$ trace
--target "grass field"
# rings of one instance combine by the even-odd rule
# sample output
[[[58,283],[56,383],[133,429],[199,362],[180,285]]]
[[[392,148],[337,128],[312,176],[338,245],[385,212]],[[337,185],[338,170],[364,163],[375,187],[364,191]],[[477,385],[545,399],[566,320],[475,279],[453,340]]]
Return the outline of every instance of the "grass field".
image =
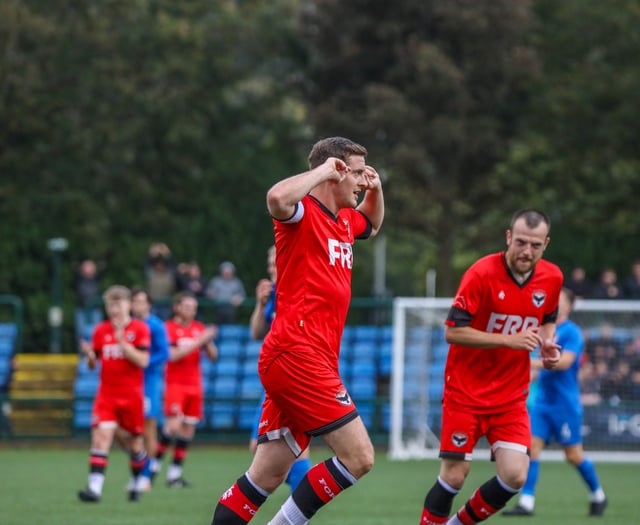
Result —
[[[248,451],[241,448],[209,447],[198,446],[192,449],[185,464],[185,476],[194,486],[187,489],[168,489],[161,482],[137,504],[126,502],[125,488],[128,478],[128,469],[125,454],[119,450],[112,450],[102,502],[98,504],[80,504],[75,493],[86,485],[87,467],[87,448],[0,448],[0,524],[9,525],[209,525],[213,509],[219,496],[247,468],[250,458]],[[390,462],[382,450],[377,456],[374,470],[330,505],[320,510],[312,522],[317,525],[418,525],[423,500],[427,489],[433,484],[438,468],[438,461]],[[495,516],[489,522],[494,524],[515,522],[533,525],[575,525],[587,523],[612,524],[640,524],[640,466],[636,464],[616,464],[598,463],[597,468],[610,502],[604,518],[587,518],[587,492],[575,471],[564,463],[550,462],[542,464],[535,517],[528,518]],[[476,461],[463,491],[453,503],[456,510],[475,487],[494,474],[493,464],[486,461]],[[264,525],[288,494],[286,487],[281,487],[262,507],[252,524]],[[318,462],[328,456],[326,448],[312,449],[312,458]]]

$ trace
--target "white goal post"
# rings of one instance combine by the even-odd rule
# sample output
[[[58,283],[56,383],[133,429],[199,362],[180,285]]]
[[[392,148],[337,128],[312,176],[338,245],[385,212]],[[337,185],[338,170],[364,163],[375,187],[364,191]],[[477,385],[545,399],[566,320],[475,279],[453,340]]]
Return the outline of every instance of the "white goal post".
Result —
[[[591,382],[599,391],[585,397],[583,432],[585,447],[592,457],[607,460],[640,460],[640,301],[600,300],[577,300],[571,318],[582,327],[586,338],[585,356],[592,365],[583,366],[584,374],[594,374]],[[389,457],[393,459],[422,459],[437,457],[439,445],[442,390],[445,364],[448,346],[444,340],[444,322],[452,303],[452,298],[403,297],[394,299],[393,314],[393,352],[390,401]],[[477,447],[478,456],[488,456],[487,442],[482,440]],[[627,377],[617,383],[612,378],[619,378],[626,373]]]

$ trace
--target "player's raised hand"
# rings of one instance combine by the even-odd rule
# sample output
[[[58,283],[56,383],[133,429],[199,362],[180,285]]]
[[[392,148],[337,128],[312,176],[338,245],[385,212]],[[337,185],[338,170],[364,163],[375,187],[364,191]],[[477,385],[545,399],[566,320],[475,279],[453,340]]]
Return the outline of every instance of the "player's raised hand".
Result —
[[[333,157],[329,157],[324,164],[327,167],[331,169],[330,179],[338,182],[342,182],[346,176],[350,171],[349,167],[343,160]]]
[[[365,190],[377,190],[381,188],[381,181],[379,176],[376,170],[372,166],[366,165],[365,170],[364,177],[366,184]]]
[[[270,297],[273,288],[273,284],[270,280],[266,279],[261,279],[256,286],[256,299],[261,305],[266,305]]]

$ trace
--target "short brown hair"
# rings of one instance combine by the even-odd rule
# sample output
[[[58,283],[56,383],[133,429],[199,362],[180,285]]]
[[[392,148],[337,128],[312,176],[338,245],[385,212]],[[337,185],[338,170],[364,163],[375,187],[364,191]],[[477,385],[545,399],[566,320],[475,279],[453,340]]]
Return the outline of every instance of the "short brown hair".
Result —
[[[130,289],[125,286],[121,285],[113,285],[107,288],[103,294],[103,301],[113,301],[120,300],[124,299],[129,300],[131,299],[131,293]]]
[[[322,139],[315,143],[308,157],[309,168],[312,169],[324,163],[328,158],[333,157],[338,158],[346,162],[351,155],[356,155],[365,157],[368,153],[365,147],[346,138],[342,137],[331,137]]]

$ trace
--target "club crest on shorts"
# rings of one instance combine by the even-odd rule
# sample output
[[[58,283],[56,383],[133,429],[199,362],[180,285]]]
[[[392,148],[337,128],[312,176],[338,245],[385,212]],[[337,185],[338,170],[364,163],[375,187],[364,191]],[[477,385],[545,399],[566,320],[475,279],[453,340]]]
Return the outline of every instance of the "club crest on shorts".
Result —
[[[335,393],[335,399],[340,403],[347,406],[352,404],[351,398],[350,397],[348,393],[345,389],[342,389]]]
[[[546,292],[543,290],[537,290],[532,293],[532,300],[534,305],[538,308],[542,306],[545,302],[546,298]]]
[[[459,448],[464,446],[467,442],[468,441],[468,437],[466,433],[462,432],[454,432],[451,437],[451,442],[452,440],[453,445]]]

